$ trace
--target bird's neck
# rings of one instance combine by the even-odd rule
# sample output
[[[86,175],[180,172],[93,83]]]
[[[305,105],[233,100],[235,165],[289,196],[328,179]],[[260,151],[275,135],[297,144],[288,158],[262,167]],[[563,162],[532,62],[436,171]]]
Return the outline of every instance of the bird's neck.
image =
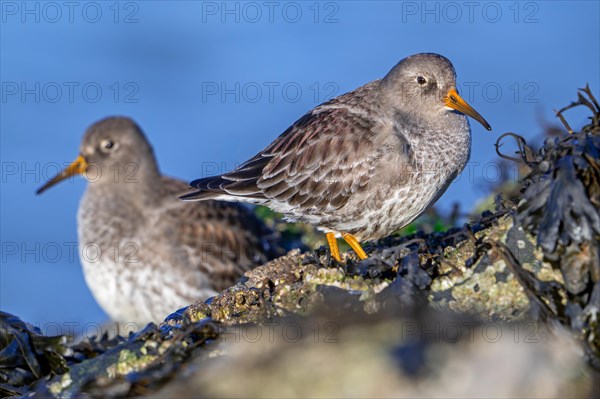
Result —
[[[132,201],[142,205],[153,201],[156,197],[155,193],[160,191],[161,179],[160,172],[155,163],[134,162],[122,163],[115,162],[101,169],[93,170],[86,174],[88,182],[88,191],[97,195],[112,197],[117,196],[128,198]]]
[[[449,112],[441,114],[440,118],[428,119],[420,119],[410,118],[414,123],[411,127],[404,126],[409,143],[421,165],[427,165],[443,174],[454,175],[460,173],[464,168],[470,156],[471,136],[469,124],[465,116],[457,113]],[[407,119],[403,119],[405,124]]]

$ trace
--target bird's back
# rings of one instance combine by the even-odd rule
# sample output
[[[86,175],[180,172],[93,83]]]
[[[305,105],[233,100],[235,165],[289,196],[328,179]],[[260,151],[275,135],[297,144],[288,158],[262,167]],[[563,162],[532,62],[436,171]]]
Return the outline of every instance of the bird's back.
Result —
[[[174,225],[179,225],[173,232],[175,240],[188,249],[194,264],[207,265],[209,274],[214,277],[215,289],[220,290],[229,286],[239,278],[244,272],[281,254],[277,235],[257,218],[251,208],[241,204],[218,201],[208,201],[189,203],[179,200],[178,196],[189,190],[188,183],[164,176],[163,183],[165,194],[165,211],[160,214],[160,223],[168,230]],[[204,261],[212,258],[211,262]]]

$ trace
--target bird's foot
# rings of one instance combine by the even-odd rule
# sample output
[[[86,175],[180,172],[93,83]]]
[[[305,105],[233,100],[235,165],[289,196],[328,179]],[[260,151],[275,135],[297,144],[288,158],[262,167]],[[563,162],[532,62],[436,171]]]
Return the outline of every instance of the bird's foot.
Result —
[[[337,262],[341,262],[341,256],[337,242],[337,240],[334,233],[330,232],[329,231],[326,235],[327,242],[330,250],[329,253],[331,258],[335,259]]]
[[[363,260],[368,258],[368,256],[362,248],[359,243],[357,238],[351,234],[347,233],[342,233],[342,236],[344,239],[355,252],[359,258],[359,259]],[[342,261],[340,252],[334,232],[327,232],[326,237],[330,251],[330,256],[338,262]]]
[[[343,233],[342,236],[344,239],[348,244],[355,252],[360,259],[363,260],[368,258],[368,256],[361,246],[360,245],[357,238],[351,234],[347,233]]]

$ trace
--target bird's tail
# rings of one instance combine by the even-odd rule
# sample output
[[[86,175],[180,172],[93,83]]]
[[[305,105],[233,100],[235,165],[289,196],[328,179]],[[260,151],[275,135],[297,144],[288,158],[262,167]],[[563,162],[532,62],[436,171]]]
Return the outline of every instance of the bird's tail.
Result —
[[[227,181],[220,176],[214,176],[195,180],[189,183],[190,187],[190,192],[182,195],[178,198],[185,201],[196,201],[203,200],[216,199],[228,194],[223,188]]]

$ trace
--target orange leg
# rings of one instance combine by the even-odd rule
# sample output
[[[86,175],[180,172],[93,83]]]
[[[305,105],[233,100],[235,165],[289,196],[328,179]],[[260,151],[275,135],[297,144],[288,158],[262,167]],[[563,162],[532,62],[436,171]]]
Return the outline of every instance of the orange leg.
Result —
[[[344,239],[348,244],[355,252],[361,260],[364,259],[368,258],[368,257],[365,251],[363,250],[358,241],[354,236],[348,233],[343,233],[342,236]]]
[[[331,255],[336,261],[341,262],[341,257],[335,234],[331,232],[327,233],[326,232],[326,237],[330,250]]]

